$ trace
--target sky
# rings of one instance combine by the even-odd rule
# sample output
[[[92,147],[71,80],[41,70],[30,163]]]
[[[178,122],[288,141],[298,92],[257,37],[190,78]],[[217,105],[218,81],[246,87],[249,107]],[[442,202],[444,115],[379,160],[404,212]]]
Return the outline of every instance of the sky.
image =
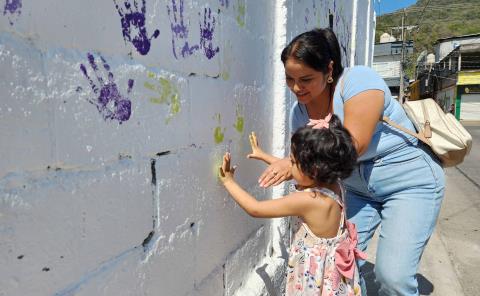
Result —
[[[409,6],[416,3],[416,0],[375,0],[375,9],[377,16],[383,14],[392,12]]]

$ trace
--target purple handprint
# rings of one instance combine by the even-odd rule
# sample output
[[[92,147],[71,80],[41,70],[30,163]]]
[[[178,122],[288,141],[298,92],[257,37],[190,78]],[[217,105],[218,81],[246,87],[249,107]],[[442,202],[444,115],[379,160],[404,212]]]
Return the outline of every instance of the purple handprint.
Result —
[[[103,64],[105,70],[108,74],[108,81],[104,83],[104,80],[100,73],[94,57],[90,52],[87,56],[90,65],[93,70],[98,81],[98,85],[93,81],[87,73],[87,70],[84,64],[80,64],[80,68],[86,78],[87,78],[94,93],[98,95],[96,101],[90,99],[89,102],[96,106],[106,121],[107,119],[114,120],[112,119],[118,120],[120,124],[129,119],[131,114],[131,101],[126,97],[119,93],[118,88],[114,80],[113,74],[110,70],[110,67],[104,58],[100,54],[100,58]],[[134,83],[133,79],[128,79],[128,85],[127,94],[130,94],[132,88]]]
[[[5,4],[4,9],[3,15],[9,14],[8,18],[9,20],[10,25],[12,25],[14,24],[14,20],[13,20],[15,13],[17,16],[17,17],[21,15],[22,1],[20,0],[6,0]]]
[[[172,45],[174,57],[178,59],[176,51],[177,50],[176,43],[177,42],[181,44],[183,42],[183,46],[181,45],[181,54],[183,58],[192,55],[195,51],[199,49],[199,46],[197,45],[190,46],[188,42],[188,29],[185,24],[183,16],[184,8],[184,0],[179,0],[178,10],[176,0],[172,0],[172,8],[167,4],[167,9],[170,20],[171,25],[172,37]]]
[[[204,8],[203,27],[201,22],[200,25],[200,47],[203,48],[205,56],[209,59],[212,59],[219,51],[219,47],[214,48],[212,43],[214,30],[215,30],[215,25],[216,21],[214,16],[211,15],[211,8]]]
[[[228,9],[229,5],[229,0],[219,0],[220,3],[222,7],[227,7]]]
[[[145,55],[149,52],[151,44],[151,40],[158,37],[160,33],[158,29],[154,31],[153,35],[148,39],[145,23],[146,5],[145,0],[142,0],[141,7],[139,9],[139,4],[137,0],[133,0],[133,7],[129,0],[125,0],[123,4],[125,8],[125,10],[117,4],[117,0],[113,0],[116,8],[121,18],[122,32],[124,40],[132,43],[133,45],[141,55]]]

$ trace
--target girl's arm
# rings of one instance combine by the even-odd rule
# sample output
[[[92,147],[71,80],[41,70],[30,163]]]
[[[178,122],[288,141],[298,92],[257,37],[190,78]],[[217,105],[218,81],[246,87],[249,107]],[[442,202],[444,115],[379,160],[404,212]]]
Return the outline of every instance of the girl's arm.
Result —
[[[248,154],[246,158],[251,158],[261,160],[270,165],[271,163],[275,162],[281,159],[266,153],[259,147],[257,138],[255,132],[251,132],[249,136],[250,144],[252,149],[252,153]]]
[[[384,92],[380,90],[366,90],[350,98],[344,105],[344,126],[352,135],[356,149],[359,155],[361,155],[367,151],[369,145],[377,124],[383,111],[384,105]]]
[[[230,168],[230,154],[226,153],[223,159],[222,167],[219,168],[219,176],[224,186],[234,199],[250,216],[257,217],[268,218],[292,216],[299,216],[303,217],[305,213],[313,208],[312,198],[307,196],[308,193],[297,192],[285,197],[273,200],[259,201],[243,189],[233,178],[234,168]]]

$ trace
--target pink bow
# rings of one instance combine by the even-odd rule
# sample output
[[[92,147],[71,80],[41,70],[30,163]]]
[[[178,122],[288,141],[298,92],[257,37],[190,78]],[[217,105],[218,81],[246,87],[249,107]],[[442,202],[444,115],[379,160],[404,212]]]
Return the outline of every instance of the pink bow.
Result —
[[[330,113],[323,119],[314,120],[316,119],[309,119],[309,123],[307,123],[307,126],[309,126],[315,129],[329,128],[329,121],[331,120],[332,116],[332,114]]]
[[[356,265],[356,258],[367,259],[367,254],[361,251],[356,248],[358,242],[358,238],[356,229],[355,225],[347,220],[347,228],[349,235],[345,240],[340,243],[336,250],[335,257],[336,266],[340,273],[344,276],[349,279],[353,279],[353,277]]]

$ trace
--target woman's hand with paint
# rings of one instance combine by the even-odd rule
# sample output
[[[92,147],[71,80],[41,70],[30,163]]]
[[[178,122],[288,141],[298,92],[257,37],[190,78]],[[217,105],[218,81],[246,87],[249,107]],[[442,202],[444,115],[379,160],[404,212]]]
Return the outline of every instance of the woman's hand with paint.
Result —
[[[234,174],[236,167],[237,166],[231,167],[231,156],[229,152],[226,152],[224,156],[223,157],[223,162],[221,167],[219,167],[219,177],[223,184],[224,184],[229,181],[233,181],[234,179]]]
[[[250,136],[249,134],[249,139],[252,151],[251,153],[247,155],[247,158],[251,158],[260,160],[264,160],[265,158],[265,152],[259,147],[257,138],[255,132],[251,132]]]

